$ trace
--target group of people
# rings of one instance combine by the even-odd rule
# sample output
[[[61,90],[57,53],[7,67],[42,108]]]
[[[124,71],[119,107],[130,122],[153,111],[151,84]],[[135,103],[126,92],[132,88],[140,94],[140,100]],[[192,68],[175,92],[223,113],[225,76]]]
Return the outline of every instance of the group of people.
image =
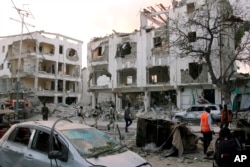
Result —
[[[232,121],[232,111],[228,109],[227,105],[225,104],[221,110],[221,120],[219,136],[218,137],[213,144],[214,144],[213,149],[214,147],[214,154],[213,159],[214,159],[217,166],[222,167],[233,167],[237,165],[239,165],[235,163],[233,163],[235,156],[239,153],[241,149],[241,145],[237,139],[237,138],[233,137],[229,128],[229,125]],[[210,109],[206,107],[205,111],[201,114],[200,118],[200,122],[201,132],[203,136],[203,150],[205,155],[207,156],[208,154],[208,148],[213,138],[213,134],[215,134],[214,129],[212,125],[212,119],[210,113]]]
[[[125,130],[126,134],[128,132],[128,128],[132,123],[132,119],[131,108],[130,110],[131,105],[132,104],[128,103],[125,109],[124,115],[125,125]],[[107,125],[107,129],[110,130],[112,126],[113,129],[115,125],[116,116],[115,107],[115,105],[113,104],[111,104],[109,110],[108,109],[109,115],[109,123]],[[96,105],[94,110],[92,114],[94,119],[94,127],[97,128],[97,123],[99,118],[100,112],[100,107]],[[86,123],[84,119],[84,115],[82,106],[80,106],[80,110],[78,111],[79,123]]]
[[[128,133],[128,128],[132,123],[132,118],[131,111],[130,109],[131,105],[129,102],[125,109],[124,115],[125,125],[125,132]],[[114,105],[112,104],[109,110],[109,124],[107,125],[107,129],[110,130],[111,126],[112,124],[114,128],[114,122],[116,118],[115,112]]]

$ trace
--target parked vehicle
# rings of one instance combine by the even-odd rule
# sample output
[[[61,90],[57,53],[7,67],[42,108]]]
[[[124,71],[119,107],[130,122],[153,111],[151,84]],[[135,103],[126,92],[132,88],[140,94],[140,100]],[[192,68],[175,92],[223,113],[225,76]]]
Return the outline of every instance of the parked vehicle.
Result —
[[[50,166],[79,167],[100,166],[119,167],[133,167],[137,166],[146,167],[151,167],[151,165],[144,159],[137,154],[131,151],[121,144],[105,133],[94,128],[83,124],[73,123],[69,120],[65,118],[61,118],[56,121],[32,121],[15,124],[8,130],[0,140],[0,166],[3,167],[16,166],[14,167],[29,166],[41,167]]]
[[[188,122],[200,121],[200,115],[204,112],[206,107],[210,108],[211,112],[212,113],[210,113],[213,120],[214,121],[220,121],[221,116],[220,107],[219,105],[213,104],[197,104],[199,105],[194,105],[189,108],[186,110],[182,112],[176,112],[173,118],[174,121],[183,122],[183,121]]]
[[[27,119],[25,118],[30,118],[31,114],[32,114],[34,109],[31,103],[24,98],[24,93],[20,92],[17,94],[16,92],[12,92],[8,95],[11,97],[5,101],[5,105],[4,108],[7,109],[14,110],[16,109],[17,101],[17,96],[18,98],[18,109],[17,114],[18,118],[21,117]]]

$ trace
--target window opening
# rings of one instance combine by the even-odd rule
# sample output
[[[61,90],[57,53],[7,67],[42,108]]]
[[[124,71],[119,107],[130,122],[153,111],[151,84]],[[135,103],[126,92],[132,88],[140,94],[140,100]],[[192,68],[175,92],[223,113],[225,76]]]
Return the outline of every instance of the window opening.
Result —
[[[196,40],[196,32],[189,32],[188,34],[188,38],[189,42],[195,42]]]
[[[63,46],[61,44],[59,47],[59,54],[63,54]]]
[[[27,146],[29,142],[29,140],[31,136],[31,129],[22,127],[20,128],[16,128],[11,134],[8,139],[10,141],[11,141],[22,144]]]
[[[160,47],[162,47],[162,41],[161,37],[155,37],[154,40],[154,46],[155,48]]]
[[[195,9],[194,3],[191,3],[187,4],[187,13],[190,14],[188,13],[193,13]]]

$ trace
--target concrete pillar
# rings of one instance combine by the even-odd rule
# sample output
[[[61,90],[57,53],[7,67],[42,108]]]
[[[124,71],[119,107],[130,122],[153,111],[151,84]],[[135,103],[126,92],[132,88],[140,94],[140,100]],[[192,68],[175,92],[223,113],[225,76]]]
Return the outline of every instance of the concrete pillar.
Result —
[[[34,88],[36,90],[38,90],[38,80],[39,66],[39,59],[38,55],[39,51],[39,47],[36,47],[36,50],[35,50],[37,57],[36,55],[35,69],[35,73]],[[36,40],[36,46],[40,46],[39,45],[39,41],[38,43]]]
[[[97,100],[96,100],[98,96],[98,94],[94,92],[92,94],[92,108],[96,108],[95,107],[97,103]]]
[[[180,89],[177,88],[176,91],[177,94],[176,99],[177,97],[176,101],[177,105],[176,103],[177,107],[177,108],[181,108],[182,107],[181,104],[182,104],[181,97],[181,93]]]
[[[54,99],[54,103],[57,104],[58,104],[58,98],[55,94]]]
[[[66,103],[67,90],[66,89],[66,82],[67,81],[63,80],[63,97],[62,102],[65,103]]]
[[[144,98],[144,102],[145,112],[147,112],[147,110],[150,106],[151,94],[152,93],[148,91],[144,91],[144,96],[145,94]]]

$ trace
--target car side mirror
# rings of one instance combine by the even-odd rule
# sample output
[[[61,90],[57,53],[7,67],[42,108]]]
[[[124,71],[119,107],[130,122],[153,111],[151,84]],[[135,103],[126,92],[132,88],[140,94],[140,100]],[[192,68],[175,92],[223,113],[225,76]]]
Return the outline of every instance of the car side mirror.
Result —
[[[62,152],[58,151],[50,151],[48,155],[48,158],[51,159],[60,159],[58,158],[62,157]]]
[[[51,159],[58,159],[64,162],[66,162],[68,158],[68,153],[64,153],[59,151],[53,150],[54,151],[50,151],[48,155],[48,158]]]

